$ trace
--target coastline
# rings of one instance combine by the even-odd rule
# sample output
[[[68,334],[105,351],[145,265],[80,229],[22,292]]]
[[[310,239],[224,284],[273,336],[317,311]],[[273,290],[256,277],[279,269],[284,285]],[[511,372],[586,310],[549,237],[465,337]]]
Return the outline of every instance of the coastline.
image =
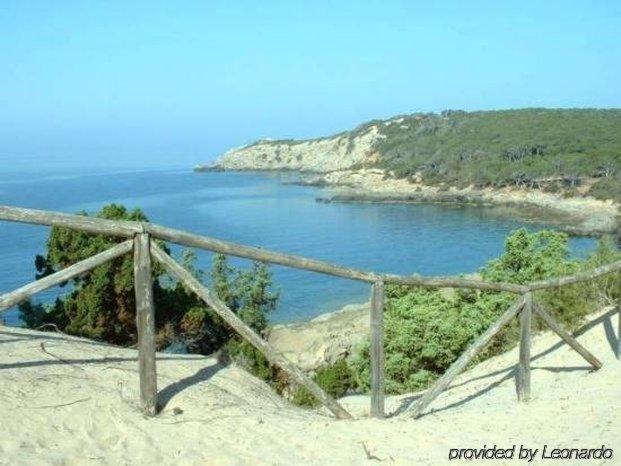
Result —
[[[549,193],[537,190],[521,190],[510,188],[494,189],[490,188],[478,189],[471,187],[460,189],[454,187],[444,188],[387,176],[382,169],[363,169],[361,170],[346,170],[318,175],[300,174],[299,184],[322,187],[328,191],[328,196],[316,198],[317,202],[370,203],[416,203],[439,204],[455,206],[473,206],[497,209],[499,214],[513,217],[527,222],[552,224],[560,230],[572,235],[581,236],[600,236],[606,234],[619,234],[620,219],[618,205],[609,200],[605,201],[586,196],[565,197],[561,194]]]

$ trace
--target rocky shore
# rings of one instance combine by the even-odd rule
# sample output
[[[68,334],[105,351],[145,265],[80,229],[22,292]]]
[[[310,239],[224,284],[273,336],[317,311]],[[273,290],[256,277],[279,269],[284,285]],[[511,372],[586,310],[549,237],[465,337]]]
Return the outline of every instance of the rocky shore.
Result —
[[[365,202],[388,203],[432,203],[456,205],[468,205],[495,208],[500,215],[511,216],[525,222],[545,222],[571,234],[597,236],[604,234],[619,234],[619,206],[610,200],[600,200],[589,197],[565,197],[561,194],[549,193],[537,190],[520,190],[512,188],[494,189],[490,188],[484,189],[428,186],[419,181],[392,178],[380,169],[362,169],[360,170],[342,170],[319,175],[301,175],[299,184],[320,186],[327,189],[327,196],[318,198],[318,202]]]
[[[298,172],[300,177],[297,183],[328,188],[328,192],[317,200],[324,202],[435,203],[491,207],[521,221],[543,222],[575,235],[620,234],[619,204],[611,200],[603,200],[590,197],[591,188],[601,183],[601,173],[582,174],[572,189],[559,188],[557,178],[540,178],[528,188],[507,187],[503,188],[458,188],[440,183],[432,186],[423,184],[423,170],[408,178],[398,177],[389,169],[378,168],[383,157],[382,146],[387,140],[401,145],[405,139],[425,138],[425,125],[448,124],[451,115],[411,115],[371,121],[352,130],[326,137],[304,140],[279,140],[265,139],[227,151],[211,164],[195,166],[195,171],[269,171]],[[608,170],[606,177],[614,173],[614,162],[598,168]],[[511,117],[512,113],[492,114],[490,118],[502,119]],[[435,148],[444,147],[437,140]],[[549,192],[555,188],[560,192]]]
[[[462,188],[426,185],[419,181],[395,178],[381,169],[372,168],[336,170],[324,173],[309,169],[230,167],[224,168],[218,165],[194,167],[196,172],[219,171],[293,172],[299,174],[299,179],[285,183],[325,188],[325,194],[316,198],[317,202],[328,203],[336,202],[345,203],[402,203],[443,204],[449,206],[474,206],[492,209],[500,216],[510,217],[528,223],[542,223],[554,225],[558,229],[571,235],[582,236],[592,236],[613,235],[621,244],[621,215],[619,211],[619,205],[611,200],[600,200],[583,194],[573,197],[567,197],[560,193],[552,193],[534,189],[498,188],[477,189],[473,187]],[[582,192],[588,190],[588,182]]]
[[[368,335],[370,330],[369,317],[369,303],[348,305],[337,311],[323,314],[307,322],[272,326],[268,335],[268,341],[291,361],[306,372],[314,372],[320,367],[350,356]]]

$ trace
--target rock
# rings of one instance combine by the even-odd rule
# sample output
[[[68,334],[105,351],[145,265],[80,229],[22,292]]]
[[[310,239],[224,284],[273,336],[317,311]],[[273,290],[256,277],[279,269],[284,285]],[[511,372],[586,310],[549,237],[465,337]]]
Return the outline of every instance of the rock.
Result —
[[[358,130],[330,137],[299,141],[287,140],[276,141],[268,140],[262,140],[244,147],[232,149],[221,156],[209,169],[240,170],[291,170],[323,173],[351,168],[376,161],[378,155],[372,147],[379,137],[377,125],[370,125]]]
[[[308,322],[284,325],[278,325],[271,328],[268,335],[268,341],[305,372],[313,372],[322,366],[335,362],[352,354],[369,334],[369,303],[348,305],[339,311],[323,314]]]

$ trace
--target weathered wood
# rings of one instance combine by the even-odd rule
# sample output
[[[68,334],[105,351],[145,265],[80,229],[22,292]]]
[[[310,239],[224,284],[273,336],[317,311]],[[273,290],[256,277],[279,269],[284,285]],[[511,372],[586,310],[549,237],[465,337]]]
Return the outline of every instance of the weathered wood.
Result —
[[[449,277],[402,276],[389,274],[384,274],[380,277],[384,282],[396,284],[434,288],[460,288],[510,292],[516,294],[522,294],[528,291],[527,286],[508,283],[496,282],[488,282],[477,280],[466,279],[458,277]]]
[[[533,301],[532,293],[525,293],[525,303],[519,315],[520,323],[520,336],[519,359],[516,374],[516,388],[518,400],[524,402],[530,400],[531,386],[530,348],[531,344],[531,321]]]
[[[303,386],[325,406],[340,419],[351,419],[352,417],[343,407],[297,367],[289,361],[258,335],[247,325],[216,296],[211,294],[209,290],[198,281],[194,276],[175,261],[152,241],[151,246],[152,255],[174,276],[209,305],[222,319],[263,354],[269,362],[277,366],[291,376],[295,382]]]
[[[136,302],[136,319],[138,339],[138,351],[140,386],[140,399],[143,412],[149,416],[154,416],[157,412],[157,386],[155,340],[155,316],[153,294],[153,288],[152,269],[150,249],[150,235],[146,233],[136,235],[134,242],[134,283]]]
[[[464,370],[468,364],[481,349],[487,345],[492,338],[521,310],[525,302],[524,296],[520,296],[505,312],[502,316],[498,319],[464,351],[461,355],[435,383],[432,387],[429,388],[417,403],[409,407],[405,412],[410,413],[414,417],[419,417],[422,413],[437,396],[447,388],[456,376]]]
[[[527,287],[532,291],[550,288],[555,288],[571,284],[588,281],[603,275],[621,271],[621,260],[595,268],[596,269],[586,272],[582,272],[574,275],[539,281],[528,284]]]
[[[132,221],[112,220],[47,211],[0,206],[0,220],[24,223],[62,227],[99,234],[111,236],[132,237],[143,230],[141,223]]]
[[[602,363],[591,353],[585,348],[572,336],[566,331],[562,327],[558,322],[541,307],[538,303],[534,302],[533,305],[533,309],[538,316],[556,333],[572,348],[580,354],[596,370],[602,367]]]
[[[125,254],[132,250],[133,244],[132,240],[128,240],[111,248],[68,267],[15,290],[9,293],[0,296],[0,312],[4,311],[24,301],[37,293],[54,286],[58,285],[89,271],[96,267]]]
[[[487,290],[506,291],[520,294],[528,290],[525,286],[512,284],[485,282],[454,277],[410,277],[386,274],[379,274],[341,266],[317,260],[291,255],[284,254],[215,239],[153,224],[145,224],[145,229],[155,237],[178,244],[258,261],[287,266],[345,278],[373,283],[380,281],[417,286],[424,286],[436,288],[451,287],[458,287]]]
[[[146,229],[155,237],[181,245],[199,248],[219,253],[265,262],[303,269],[340,277],[369,282],[374,282],[379,279],[379,275],[371,273],[298,256],[283,254],[262,249],[219,240],[153,224],[147,224]]]
[[[617,307],[618,309],[618,322],[617,343],[617,351],[616,355],[617,359],[621,359],[621,303],[618,303]]]
[[[536,282],[528,285],[488,282],[457,277],[437,277],[403,276],[391,274],[381,274],[337,265],[322,261],[237,244],[148,223],[104,219],[54,212],[0,206],[0,220],[64,227],[99,234],[130,237],[137,233],[150,232],[152,236],[179,244],[264,262],[282,265],[350,279],[374,283],[378,281],[389,283],[436,288],[461,288],[508,292],[522,294],[528,291],[561,286],[585,281],[609,273],[621,271],[621,261],[602,266],[591,271],[570,276]]]
[[[371,339],[370,348],[371,370],[371,408],[370,413],[372,417],[381,418],[385,417],[385,365],[384,342],[384,309],[385,287],[383,282],[379,281],[372,285],[370,316],[370,331]]]

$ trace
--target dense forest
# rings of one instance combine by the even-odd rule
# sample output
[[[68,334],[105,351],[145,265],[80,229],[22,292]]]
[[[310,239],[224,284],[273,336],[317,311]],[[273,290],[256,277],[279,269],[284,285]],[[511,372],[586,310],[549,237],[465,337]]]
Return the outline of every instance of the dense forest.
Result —
[[[621,199],[621,109],[522,109],[518,110],[468,112],[457,110],[449,110],[437,113],[407,115],[384,121],[375,120],[360,126],[348,134],[351,140],[374,125],[378,127],[382,138],[374,146],[380,155],[377,165],[391,171],[396,177],[421,177],[425,184],[453,186],[499,187],[510,186],[558,191],[574,194],[579,190],[599,198]]]

